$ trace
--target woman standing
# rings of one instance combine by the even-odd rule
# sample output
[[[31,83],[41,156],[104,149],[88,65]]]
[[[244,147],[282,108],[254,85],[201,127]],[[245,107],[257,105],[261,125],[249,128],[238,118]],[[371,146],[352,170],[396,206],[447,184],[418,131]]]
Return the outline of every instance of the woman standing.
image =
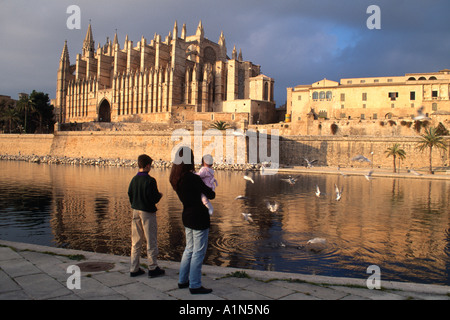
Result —
[[[204,288],[201,283],[201,270],[207,247],[209,229],[210,225],[210,216],[207,209],[203,204],[201,196],[203,193],[209,199],[215,199],[215,193],[208,187],[207,187],[200,177],[194,173],[195,169],[194,164],[194,156],[192,150],[188,147],[182,147],[176,152],[170,175],[170,182],[183,205],[182,220],[185,227],[186,239],[186,246],[181,260],[178,287],[185,288],[189,287],[191,294],[206,294],[212,292],[212,289]]]

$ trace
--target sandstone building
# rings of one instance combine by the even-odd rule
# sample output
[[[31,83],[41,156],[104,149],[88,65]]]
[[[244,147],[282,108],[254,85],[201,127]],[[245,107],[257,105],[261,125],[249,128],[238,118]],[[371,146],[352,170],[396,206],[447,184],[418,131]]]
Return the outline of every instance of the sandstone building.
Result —
[[[271,121],[275,113],[275,103],[273,98],[274,80],[262,74],[259,66],[242,59],[242,53],[234,48],[231,59],[227,55],[227,49],[223,32],[217,44],[205,38],[203,24],[200,22],[194,35],[188,37],[185,24],[179,32],[176,21],[174,28],[164,40],[157,33],[149,43],[144,37],[134,45],[127,35],[123,48],[118,44],[117,31],[112,42],[108,39],[105,45],[95,47],[91,25],[89,24],[81,54],[76,55],[75,64],[70,64],[67,40],[62,51],[58,72],[55,105],[60,123],[83,122],[152,122],[163,123],[173,121],[204,120],[247,121],[251,123],[266,123]]]
[[[404,76],[388,77],[355,78],[341,79],[339,83],[326,79],[307,85],[301,85],[291,88],[287,88],[287,117],[291,116],[292,122],[301,121],[308,117],[324,118],[333,120],[350,119],[360,120],[411,119],[416,115],[419,108],[424,107],[423,112],[428,115],[450,114],[450,69],[431,73],[411,73]]]

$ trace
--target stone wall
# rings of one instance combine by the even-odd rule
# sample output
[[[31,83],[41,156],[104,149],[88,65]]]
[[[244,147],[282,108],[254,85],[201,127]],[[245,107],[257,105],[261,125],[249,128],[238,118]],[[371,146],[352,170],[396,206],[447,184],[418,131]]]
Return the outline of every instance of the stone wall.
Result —
[[[396,143],[399,143],[401,148],[405,150],[406,154],[406,158],[401,165],[404,168],[424,168],[429,166],[429,151],[420,152],[417,148],[420,137],[352,137],[296,136],[283,136],[280,140],[280,163],[292,165],[306,165],[305,157],[310,161],[318,160],[317,166],[366,167],[370,168],[373,164],[352,161],[351,159],[357,155],[362,155],[373,162],[374,167],[384,167],[389,168],[393,167],[393,157],[387,157],[385,151]],[[450,165],[450,147],[447,151],[439,150],[433,150],[433,166],[442,167]],[[450,137],[446,137],[446,143],[448,147],[450,144]]]
[[[219,151],[224,159],[227,155],[232,158],[222,160],[237,163],[241,163],[248,160],[250,156],[248,149],[249,138],[246,143],[242,137],[222,133],[215,135],[205,131],[195,133],[191,130],[180,129],[175,132],[162,131],[144,132],[121,131],[123,132],[103,131],[58,132],[54,135],[28,135],[0,134],[0,154],[17,155],[38,155],[42,156],[98,158],[109,159],[136,159],[139,154],[147,153],[157,160],[171,161],[171,151],[182,142],[189,143],[195,149],[194,137],[202,145],[202,149],[196,148],[196,160],[204,153],[210,153],[214,155]],[[371,167],[371,164],[355,162],[351,160],[354,156],[361,154],[373,161],[375,167],[392,168],[392,158],[386,158],[385,150],[397,143],[406,151],[406,159],[401,163],[402,168],[427,168],[429,156],[428,150],[421,152],[416,149],[420,137],[383,137],[379,136],[353,137],[331,136],[292,136],[284,135],[279,137],[279,160],[281,165],[289,165],[302,166],[306,164],[304,158],[311,160],[318,159],[318,166],[365,167]],[[433,166],[438,167],[449,166],[450,162],[450,147],[447,151],[433,150]],[[445,137],[448,147],[450,144],[450,137]],[[216,162],[221,162],[219,158],[215,157]]]

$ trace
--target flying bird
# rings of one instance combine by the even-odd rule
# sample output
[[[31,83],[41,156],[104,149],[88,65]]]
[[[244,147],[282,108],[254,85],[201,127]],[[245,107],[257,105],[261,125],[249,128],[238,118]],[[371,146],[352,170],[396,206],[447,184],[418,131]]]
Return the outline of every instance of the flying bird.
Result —
[[[339,191],[339,189],[335,183],[335,185],[336,199],[334,200],[338,201],[340,200],[342,195],[343,190],[343,186]]]
[[[417,115],[412,119],[416,121],[426,120],[430,120],[430,118],[426,116],[423,112],[424,108],[424,106],[421,106],[417,111]]]
[[[279,208],[279,203],[275,202],[272,204],[268,201],[266,201],[266,205],[270,212],[271,211],[273,213],[277,211]]]
[[[244,220],[245,220],[250,223],[251,222],[253,222],[253,218],[252,220],[251,215],[250,213],[242,213],[242,214],[244,218]]]
[[[319,160],[314,160],[310,161],[306,158],[303,159],[305,160],[307,164],[307,168],[310,168],[314,166],[312,165],[318,161]]]
[[[358,155],[354,157],[350,160],[354,161],[365,162],[370,162],[368,163],[372,162],[367,158],[362,155]]]
[[[369,182],[372,178],[372,176],[373,170],[369,171],[366,175],[365,173],[365,177]]]
[[[254,183],[253,179],[246,175],[244,175],[244,179],[250,181],[252,183]]]
[[[317,197],[320,197],[321,193],[322,194],[320,190],[318,185],[316,185],[316,192],[315,193]]]
[[[247,197],[242,195],[238,195],[235,199],[236,200],[244,200],[249,198]]]
[[[286,179],[281,179],[281,180],[286,182],[292,185],[294,185],[298,179],[299,178],[294,178],[290,176]]]

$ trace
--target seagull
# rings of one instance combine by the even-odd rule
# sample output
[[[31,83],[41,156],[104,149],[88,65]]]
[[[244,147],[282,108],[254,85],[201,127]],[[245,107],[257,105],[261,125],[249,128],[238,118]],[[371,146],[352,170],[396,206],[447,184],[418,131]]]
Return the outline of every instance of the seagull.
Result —
[[[281,180],[286,182],[292,185],[294,185],[298,179],[296,178],[294,178],[290,176],[286,179],[281,179]]]
[[[303,159],[307,162],[307,168],[309,168],[313,167],[313,164],[319,160],[314,160],[310,161],[306,158]]]
[[[238,195],[235,199],[236,200],[244,200],[249,198],[247,197],[242,195]]]
[[[337,201],[338,201],[342,198],[341,197],[343,190],[343,186],[339,191],[339,189],[335,183],[336,200]]]
[[[242,214],[244,218],[244,220],[245,220],[250,223],[251,222],[253,222],[252,217],[251,219],[251,214],[249,213],[242,213]]]
[[[319,196],[320,198],[321,192],[318,185],[316,185],[316,192],[315,193],[318,198]]]
[[[373,170],[369,171],[366,175],[365,173],[365,177],[369,182],[372,178],[372,176]]]
[[[279,204],[276,202],[273,203],[275,204],[272,204],[268,201],[266,201],[266,205],[270,212],[271,211],[273,213],[277,211],[279,208]]]
[[[361,155],[358,155],[356,156],[351,159],[352,161],[367,162],[372,162],[369,159]]]
[[[308,239],[307,244],[324,244],[326,243],[326,239],[322,238],[314,238],[309,240]]]
[[[426,116],[423,112],[424,108],[424,106],[421,106],[417,111],[417,115],[412,119],[416,121],[426,120],[430,120],[430,118]]]
[[[246,175],[244,175],[244,179],[250,181],[252,183],[254,183],[253,179]]]

